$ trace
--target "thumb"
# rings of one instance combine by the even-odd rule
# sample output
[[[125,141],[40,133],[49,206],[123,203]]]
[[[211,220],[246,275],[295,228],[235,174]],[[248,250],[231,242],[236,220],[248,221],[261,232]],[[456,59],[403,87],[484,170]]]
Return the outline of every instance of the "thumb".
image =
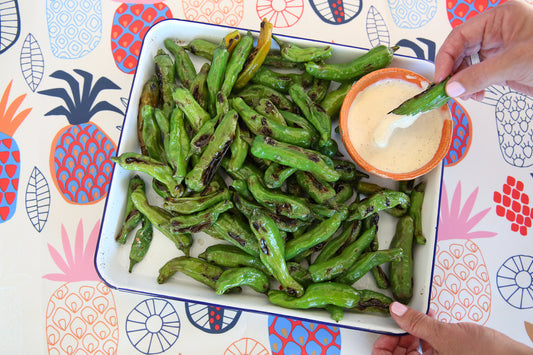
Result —
[[[390,312],[392,317],[401,328],[410,334],[425,341],[435,347],[435,343],[438,343],[443,336],[443,328],[445,324],[423,313],[417,311],[399,302],[393,302],[390,306]]]

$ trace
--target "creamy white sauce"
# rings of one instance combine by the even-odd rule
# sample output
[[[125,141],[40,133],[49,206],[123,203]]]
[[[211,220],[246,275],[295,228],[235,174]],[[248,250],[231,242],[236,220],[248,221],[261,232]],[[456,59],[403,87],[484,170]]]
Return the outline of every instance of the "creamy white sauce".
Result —
[[[438,148],[442,133],[444,118],[441,110],[433,110],[422,114],[418,117],[392,116],[386,115],[404,101],[425,89],[411,83],[398,79],[382,80],[370,86],[357,95],[350,108],[348,122],[348,134],[354,147],[362,158],[371,165],[381,170],[396,173],[400,173],[412,171],[421,167],[431,160]],[[390,122],[382,123],[386,119],[390,119]]]

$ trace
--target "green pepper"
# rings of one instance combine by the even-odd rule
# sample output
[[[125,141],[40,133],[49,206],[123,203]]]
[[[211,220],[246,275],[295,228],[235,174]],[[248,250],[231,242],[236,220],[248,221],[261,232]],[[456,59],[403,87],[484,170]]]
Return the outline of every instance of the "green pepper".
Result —
[[[171,216],[169,212],[161,208],[155,206],[151,206],[148,202],[145,194],[142,189],[137,189],[132,193],[131,198],[135,206],[153,225],[157,229],[174,243],[178,249],[182,250],[188,256],[192,242],[192,236],[187,233],[176,233],[170,229],[170,220]]]
[[[382,293],[367,289],[359,290],[360,296],[360,300],[357,305],[351,308],[350,311],[363,312],[368,312],[385,314],[389,314],[389,307],[392,302],[392,299],[386,295]]]
[[[206,122],[211,118],[210,114],[197,102],[189,90],[179,87],[174,90],[173,94],[173,98],[178,106],[183,112],[191,125],[194,132],[197,132],[202,126]]]
[[[237,93],[236,96],[241,97],[249,106],[253,107],[257,106],[262,98],[265,98],[271,101],[279,110],[283,110],[291,112],[294,110],[294,103],[283,94],[269,87],[263,85],[255,84],[249,84]]]
[[[449,79],[448,78],[437,84],[433,83],[422,92],[407,100],[390,112],[391,113],[398,115],[412,116],[438,108],[446,104],[451,98],[446,94],[445,87]]]
[[[224,80],[220,90],[228,97],[232,91],[234,85],[237,80],[239,73],[243,70],[245,63],[253,48],[253,37],[249,31],[245,36],[243,36],[237,44],[229,59],[225,73]]]
[[[186,88],[189,88],[191,83],[196,75],[196,70],[193,63],[185,49],[172,40],[168,38],[164,40],[164,45],[174,57],[174,61],[175,71],[176,75]]]
[[[260,293],[265,293],[268,291],[270,284],[268,277],[261,271],[252,267],[240,267],[238,268],[233,268],[225,270],[220,276],[216,282],[215,287],[216,293],[220,295],[225,293],[229,290],[242,286],[247,286]]]
[[[220,190],[204,195],[203,194],[184,197],[170,198],[165,199],[164,204],[165,209],[184,215],[191,214],[202,211],[222,201],[231,199],[231,192],[227,189],[220,189]]]
[[[306,71],[317,78],[342,82],[345,81],[358,79],[367,74],[378,69],[384,68],[391,64],[394,52],[399,48],[398,46],[392,47],[388,47],[384,45],[379,45],[369,50],[364,54],[348,62],[341,63],[329,64],[310,62],[306,63]]]
[[[309,269],[314,282],[320,282],[330,280],[346,273],[354,264],[366,248],[368,248],[376,233],[376,227],[373,228],[366,231],[355,241],[348,246],[338,255],[321,262],[312,264]],[[341,283],[344,280],[342,276],[336,280]],[[343,282],[349,284],[354,282]]]
[[[142,133],[144,145],[149,157],[166,164],[166,157],[161,131],[159,127],[155,118],[155,110],[153,106],[145,105],[142,110],[143,126]]]
[[[394,248],[401,248],[403,252],[402,256],[397,260],[391,262],[389,273],[392,293],[394,298],[401,303],[408,304],[413,295],[413,243],[414,225],[413,220],[408,214],[398,219],[395,233],[389,247]]]
[[[188,43],[185,48],[193,54],[211,61],[213,58],[214,53],[218,45],[218,44],[209,41],[201,38],[195,38]]]
[[[285,254],[285,259],[290,260],[294,258],[309,249],[319,244],[328,240],[338,229],[342,221],[342,214],[335,212],[331,217],[321,222],[300,236],[290,240],[286,243]]]
[[[314,77],[304,71],[303,73],[280,73],[264,66],[261,66],[256,72],[251,79],[252,83],[266,86],[285,94],[289,93],[289,87],[293,84],[297,84],[306,87],[310,86],[313,82]]]
[[[280,52],[282,57],[290,61],[303,63],[313,61],[311,62],[323,60],[331,57],[332,53],[332,47],[328,45],[324,47],[300,47],[294,44],[289,42],[283,41],[275,36],[273,36],[274,40],[277,42],[280,47]]]
[[[208,97],[208,113],[209,111],[213,117],[215,113],[215,108],[216,96],[220,89],[225,76],[225,72],[226,68],[230,55],[225,43],[222,42],[216,49],[212,60],[210,69],[208,73],[207,79]]]
[[[317,78],[314,78],[313,82],[307,92],[310,99],[315,103],[320,104],[327,94],[330,86],[331,80],[325,80]],[[330,118],[332,117],[328,115]]]
[[[217,127],[214,133],[214,138],[205,149],[199,160],[187,174],[185,178],[185,182],[188,187],[194,191],[202,191],[211,181],[222,159],[229,148],[234,138],[238,118],[237,114],[233,109],[226,114]]]
[[[247,180],[248,188],[251,193],[259,204],[274,211],[278,214],[294,219],[307,220],[310,214],[310,210],[306,204],[301,199],[265,188],[257,175],[252,175]]]
[[[230,146],[230,150],[231,154],[227,161],[225,165],[225,169],[232,171],[237,171],[241,169],[245,161],[248,154],[249,149],[249,145],[246,139],[250,138],[250,132],[245,128],[241,128],[239,124],[237,124],[235,132],[235,137],[233,141]]]
[[[287,126],[285,119],[281,113],[273,102],[267,98],[260,98],[258,105],[255,106],[254,109],[256,111],[260,114],[284,126]]]
[[[295,174],[297,181],[303,189],[315,202],[320,204],[324,203],[335,196],[335,190],[331,184],[316,177],[312,174],[308,172],[304,171],[298,170]]]
[[[124,220],[120,230],[117,234],[115,238],[116,241],[121,244],[125,244],[127,240],[128,235],[135,229],[142,219],[142,215],[139,210],[136,209],[131,199],[132,192],[138,188],[144,191],[145,185],[144,181],[137,175],[135,175],[129,180],[128,189],[126,200],[126,208]]]
[[[268,271],[261,261],[258,255],[256,256],[251,255],[234,245],[228,244],[215,244],[208,247],[204,252],[200,253],[198,257],[219,266],[228,268],[251,267],[255,268],[268,275]]]
[[[186,129],[182,111],[176,107],[172,112],[170,118],[170,131],[168,148],[166,152],[169,164],[174,168],[173,176],[177,183],[180,184],[186,176],[188,167],[189,145],[189,137]]]
[[[409,206],[410,200],[408,195],[400,191],[388,190],[383,190],[374,194],[358,203],[356,203],[351,207],[352,213],[348,218],[348,220],[363,219],[376,212],[389,209],[399,205],[403,208],[408,208]]]
[[[189,90],[196,102],[206,111],[208,110],[209,93],[207,87],[207,76],[209,72],[211,67],[211,63],[204,63],[201,67],[198,73],[191,82]]]
[[[352,266],[348,268],[342,276],[336,279],[336,281],[349,284],[353,284],[369,272],[374,267],[385,263],[401,259],[404,250],[400,248],[392,248],[390,249],[379,250],[372,252],[368,252],[362,255]]]
[[[249,254],[258,257],[259,255],[259,245],[247,222],[241,216],[233,214],[228,211],[228,212],[221,214],[215,222],[204,231],[212,236],[217,237],[228,242]]]
[[[250,227],[255,235],[260,246],[260,257],[263,263],[278,282],[280,282],[286,293],[292,296],[299,297],[304,294],[304,289],[289,273],[285,260],[285,245],[278,228],[270,217],[260,211],[255,211],[249,219]]]
[[[222,268],[195,257],[185,256],[179,256],[168,261],[160,268],[157,282],[160,284],[167,282],[175,273],[179,271],[213,289],[216,289],[216,282],[224,270]]]
[[[281,124],[258,113],[254,109],[247,105],[243,99],[239,97],[235,97],[232,101],[232,106],[239,114],[242,119],[253,134],[268,136],[286,143],[289,144],[293,144],[304,147],[310,147],[312,143],[312,137],[311,133],[304,129],[289,127]]]
[[[162,100],[162,106],[164,107],[164,111],[167,113],[171,111],[174,105],[172,97],[172,92],[176,85],[175,80],[175,75],[174,62],[170,55],[167,54],[164,50],[160,49],[154,58],[155,67],[155,71],[160,85],[160,89]]]
[[[410,201],[411,201],[408,212],[413,219],[414,227],[414,234],[415,242],[420,245],[424,245],[426,243],[426,239],[423,233],[422,222],[422,206],[424,197],[426,182],[421,182],[414,187],[410,194]]]
[[[360,233],[362,223],[356,219],[355,221],[344,223],[346,224],[341,225],[341,233],[334,238],[330,239],[312,263],[317,265],[328,260],[337,255],[341,253],[344,249],[346,245],[349,245],[356,240]]]
[[[323,99],[324,100],[319,101],[320,105],[331,119],[338,117],[340,111],[345,98],[348,92],[351,88],[354,82],[344,82],[337,88],[328,92]]]
[[[191,214],[173,216],[170,220],[170,224],[173,231],[177,233],[196,233],[201,231],[210,226],[218,219],[219,215],[233,208],[233,203],[229,200],[223,200],[209,207],[202,211]]]
[[[331,125],[331,120],[322,107],[312,100],[307,94],[303,86],[296,84],[290,85],[289,92],[290,96],[297,105],[302,111],[305,118],[307,118],[320,134],[319,146],[332,145],[330,144],[332,130]]]
[[[266,186],[271,189],[280,188],[283,184],[285,180],[295,173],[298,169],[293,167],[289,167],[284,165],[273,162],[273,163],[268,166],[264,173],[264,181]]]
[[[158,106],[160,98],[160,93],[158,81],[156,76],[154,74],[143,86],[139,103],[137,118],[137,135],[142,154],[145,155],[149,155],[145,145],[143,135],[144,118],[143,117],[143,110],[145,106],[150,106],[153,108]]]
[[[251,154],[256,157],[273,161],[280,164],[296,168],[300,170],[307,171],[324,180],[330,182],[336,181],[340,178],[340,174],[334,169],[331,159],[315,151],[278,141],[272,138],[261,135],[257,135],[254,139],[250,149]]]
[[[153,227],[149,219],[143,216],[141,228],[137,231],[130,250],[129,259],[130,260],[129,271],[131,273],[134,265],[138,263],[143,260],[149,248],[153,238]]]
[[[112,161],[118,164],[124,169],[143,172],[153,177],[165,185],[172,196],[177,196],[181,193],[181,188],[180,186],[173,177],[172,169],[166,164],[144,155],[132,152],[128,152],[120,155],[120,156],[111,158]]]
[[[315,283],[308,286],[303,296],[299,298],[289,295],[281,291],[271,289],[268,293],[268,298],[271,303],[285,308],[298,309],[323,308],[328,305],[333,305],[344,308],[351,308],[357,305],[360,300],[360,293],[351,286],[344,284],[332,282],[325,282],[321,283]]]

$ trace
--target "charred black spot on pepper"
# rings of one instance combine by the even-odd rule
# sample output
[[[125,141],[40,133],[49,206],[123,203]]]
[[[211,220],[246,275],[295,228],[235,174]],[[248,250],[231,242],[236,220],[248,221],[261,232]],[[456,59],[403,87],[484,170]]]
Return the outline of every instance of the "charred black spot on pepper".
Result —
[[[389,207],[390,205],[391,207],[391,202],[389,198],[387,197],[385,197],[385,205]]]
[[[193,143],[195,147],[201,148],[208,145],[211,140],[212,140],[213,136],[208,134],[203,134],[205,135],[202,135]]]
[[[285,290],[287,294],[294,297],[298,295],[298,294],[297,290],[296,290],[292,288],[288,288]]]
[[[143,163],[145,163],[141,160],[133,157],[126,157],[128,158],[124,158],[126,159],[124,160],[126,164]]]
[[[370,214],[374,211],[374,206],[370,205],[372,206],[367,207],[365,211],[365,215]]]
[[[241,246],[245,247],[246,245],[247,244],[245,239],[241,238],[241,236],[230,231],[228,231],[228,236],[232,239],[238,242]]]
[[[268,255],[269,255],[269,250],[268,245],[264,238],[261,238],[260,241],[260,248],[263,254]]]
[[[308,153],[305,155],[309,158],[308,159],[314,162],[318,162],[320,161],[320,157],[317,154],[313,153]]]

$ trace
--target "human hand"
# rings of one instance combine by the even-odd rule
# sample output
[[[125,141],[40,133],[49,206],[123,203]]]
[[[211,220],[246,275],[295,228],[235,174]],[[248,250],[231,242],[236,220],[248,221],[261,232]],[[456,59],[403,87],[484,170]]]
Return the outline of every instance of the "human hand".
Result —
[[[451,97],[459,97],[463,99],[473,98],[479,101],[483,99],[485,88],[495,84],[506,85],[515,90],[533,96],[533,6],[521,1],[510,0],[466,21],[452,30],[440,48],[435,60],[435,82],[440,82],[451,74],[453,75],[447,83],[446,92]],[[470,56],[478,52],[481,63],[472,65],[470,61]]]
[[[372,355],[409,355],[418,354],[419,344],[424,354],[451,354],[455,355],[466,354],[481,354],[485,355],[498,354],[533,354],[533,349],[526,346],[493,329],[472,323],[446,323],[439,321],[398,302],[393,302],[390,307],[390,314],[400,327],[409,333],[403,336],[385,335],[380,336],[374,344]]]

